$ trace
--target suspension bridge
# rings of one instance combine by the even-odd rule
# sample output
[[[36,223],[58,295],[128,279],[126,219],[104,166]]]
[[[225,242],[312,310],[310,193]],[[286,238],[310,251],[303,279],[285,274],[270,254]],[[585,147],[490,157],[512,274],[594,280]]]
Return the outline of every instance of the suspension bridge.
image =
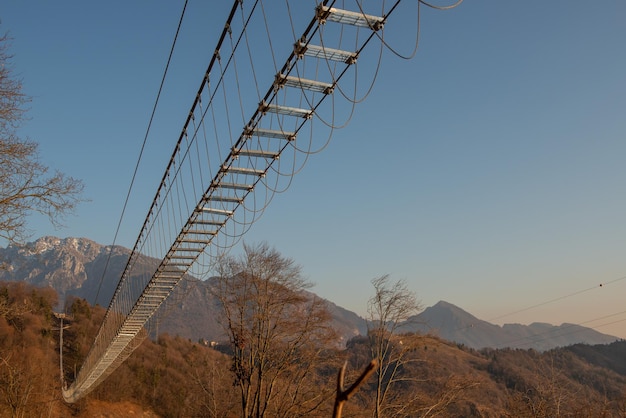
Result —
[[[63,396],[68,403],[76,402],[95,388],[123,362],[147,335],[156,313],[186,275],[205,278],[217,257],[236,244],[267,207],[275,194],[288,188],[292,177],[302,168],[309,156],[324,149],[335,130],[347,124],[356,104],[364,99],[371,90],[387,44],[384,34],[393,12],[398,13],[401,1],[336,1],[283,3],[235,0],[229,13],[151,205],[93,344],[82,366],[69,386],[64,383]],[[362,90],[359,86],[359,66],[369,66],[369,76]],[[160,260],[156,268],[146,267],[145,256]],[[420,0],[410,4],[419,21]],[[339,109],[348,109],[342,116]]]

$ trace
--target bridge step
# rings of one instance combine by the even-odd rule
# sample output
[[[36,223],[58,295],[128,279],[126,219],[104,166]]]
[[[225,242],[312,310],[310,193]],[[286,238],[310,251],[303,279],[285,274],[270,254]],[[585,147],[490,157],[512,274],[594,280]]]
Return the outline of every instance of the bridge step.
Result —
[[[356,63],[358,53],[354,52],[336,49],[310,44],[300,41],[298,41],[294,46],[294,51],[299,58],[307,56],[345,63],[349,65]]]
[[[220,182],[213,182],[211,187],[219,188],[217,187],[221,188],[235,190],[251,191],[254,187],[253,185],[243,184],[232,183]]]
[[[171,259],[179,259],[194,260],[198,257],[197,256],[189,255],[178,255],[174,254],[169,257]]]
[[[229,174],[241,174],[246,175],[263,176],[266,172],[263,170],[252,168],[245,167],[229,166],[222,166],[221,172]],[[232,211],[229,211],[229,215],[232,215]]]
[[[362,27],[369,27],[375,31],[382,30],[385,18],[366,14],[359,12],[354,12],[321,5],[316,8],[316,17],[320,24],[324,24],[328,21]]]
[[[179,269],[168,269],[169,265],[164,265],[162,269],[156,273],[161,275],[161,277],[167,277],[162,273],[180,274],[184,273]]]
[[[308,109],[298,108],[273,104],[269,104],[265,102],[261,102],[259,105],[259,111],[264,114],[268,112],[281,115],[290,116],[301,117],[305,119],[309,119],[313,116],[313,111]]]
[[[152,288],[159,290],[164,289],[171,289],[177,284],[180,279],[179,277],[177,280],[173,281],[161,281],[157,279],[150,284],[149,287]]]
[[[179,241],[184,243],[201,244],[208,244],[212,241],[208,240],[192,239],[191,239],[184,237]],[[163,270],[166,271],[168,270]]]
[[[219,196],[213,195],[207,198],[207,200],[214,201],[232,203],[242,203],[243,199],[241,198],[229,196]]]
[[[223,226],[224,222],[225,221],[221,221],[207,220],[198,219],[193,222],[194,225],[206,225],[219,226]]]
[[[155,280],[157,280],[160,282],[167,282],[176,280],[180,280],[181,274],[177,275],[172,275],[162,274],[164,273],[168,273],[168,272],[164,270],[159,273],[158,271],[155,275]],[[173,273],[171,272],[169,272],[169,273]]]
[[[169,291],[173,289],[177,284],[180,280],[180,279],[175,282],[171,283],[162,283],[158,285],[153,285],[152,288],[153,289],[156,291]]]
[[[153,299],[162,300],[166,297],[164,295],[158,294],[147,293],[143,295],[143,298],[149,299]]]
[[[287,132],[280,130],[274,130],[258,128],[252,129],[246,129],[243,134],[248,138],[253,136],[269,138],[284,139],[290,141],[294,140],[296,136],[294,132]]]
[[[176,247],[175,250],[177,252],[195,252],[199,253],[205,251],[201,248],[193,247]]]
[[[201,210],[202,212],[207,213],[219,215],[228,216],[232,216],[233,212],[232,210],[228,210],[220,209],[209,207],[202,207]]]
[[[315,80],[304,79],[299,77],[293,76],[289,76],[281,74],[278,74],[274,84],[276,88],[280,88],[285,86],[289,87],[293,87],[306,90],[328,94],[332,94],[334,89],[333,84],[328,83]]]
[[[279,153],[271,151],[260,150],[250,149],[241,149],[233,152],[236,157],[241,156],[245,156],[261,158],[278,159]]]
[[[218,231],[214,230],[206,230],[194,229],[190,229],[186,231],[187,234],[206,235],[214,236],[216,235]],[[188,242],[190,241],[185,241]]]
[[[169,266],[180,267],[187,267],[191,265],[191,263],[185,263],[169,262],[168,264]]]

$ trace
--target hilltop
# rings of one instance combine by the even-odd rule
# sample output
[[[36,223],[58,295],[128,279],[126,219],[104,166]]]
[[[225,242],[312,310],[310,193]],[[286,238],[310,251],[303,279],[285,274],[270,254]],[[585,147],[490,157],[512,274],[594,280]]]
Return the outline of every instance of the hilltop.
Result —
[[[434,334],[443,339],[460,343],[475,349],[512,347],[519,348],[531,348],[542,351],[579,343],[593,344],[607,344],[615,341],[620,338],[598,332],[593,329],[574,324],[565,323],[557,326],[546,323],[533,323],[529,325],[515,324],[506,324],[499,326],[477,318],[464,310],[448,302],[441,301],[433,306],[427,308],[419,314],[409,319],[402,329],[406,331]]]

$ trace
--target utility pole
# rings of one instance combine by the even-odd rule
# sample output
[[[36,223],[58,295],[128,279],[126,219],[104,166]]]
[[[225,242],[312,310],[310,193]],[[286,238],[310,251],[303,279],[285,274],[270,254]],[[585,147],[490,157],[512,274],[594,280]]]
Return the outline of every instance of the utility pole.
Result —
[[[66,317],[65,313],[56,313],[55,311],[54,315],[60,320],[59,332],[60,330],[59,347],[60,369],[60,378],[62,386],[65,388],[65,383],[63,369],[63,329],[69,328],[69,325],[64,327],[63,321]]]

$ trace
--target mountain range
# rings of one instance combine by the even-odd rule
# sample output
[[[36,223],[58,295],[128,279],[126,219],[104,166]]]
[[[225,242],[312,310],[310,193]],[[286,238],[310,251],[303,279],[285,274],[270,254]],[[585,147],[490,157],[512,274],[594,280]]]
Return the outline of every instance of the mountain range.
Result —
[[[52,287],[58,292],[61,306],[65,299],[72,296],[78,297],[107,306],[130,254],[130,250],[120,246],[104,246],[85,238],[69,238],[43,237],[24,246],[10,246],[0,249],[0,281],[22,281],[41,287]],[[513,347],[520,348],[531,348],[542,351],[561,346],[567,346],[578,343],[595,344],[606,344],[620,339],[576,324],[564,324],[557,326],[545,323],[496,325],[479,319],[458,307],[445,301],[441,301],[401,324],[400,332],[414,332],[433,334],[443,339],[477,349]],[[219,306],[211,293],[212,279],[203,281],[187,275],[164,306],[160,316],[158,332],[176,335],[193,340],[222,341],[225,337],[219,319]],[[352,337],[367,334],[367,321],[356,314],[325,299],[332,316],[332,324],[339,334],[343,345]],[[139,261],[146,269],[154,268],[159,261],[145,257]],[[308,298],[319,297],[307,291]]]
[[[414,332],[434,334],[443,339],[463,344],[471,348],[503,348],[507,347],[522,348],[531,348],[542,351],[557,347],[563,347],[578,343],[595,344],[606,344],[616,341],[618,337],[601,333],[593,329],[574,324],[566,323],[557,326],[546,323],[533,323],[529,325],[513,324],[496,325],[479,319],[451,303],[441,301],[433,306],[427,308],[419,314],[409,319],[402,329]]]

